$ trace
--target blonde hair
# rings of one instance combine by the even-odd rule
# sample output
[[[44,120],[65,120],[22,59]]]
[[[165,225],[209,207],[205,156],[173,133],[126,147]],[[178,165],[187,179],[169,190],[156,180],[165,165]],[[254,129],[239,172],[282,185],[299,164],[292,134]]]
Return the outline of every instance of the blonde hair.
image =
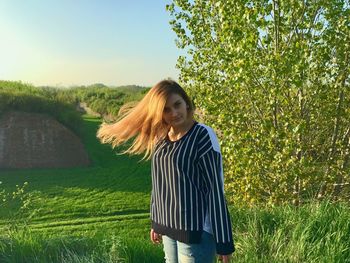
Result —
[[[133,137],[135,138],[131,146],[122,153],[135,154],[140,154],[144,153],[144,159],[150,159],[157,141],[165,138],[170,127],[163,121],[163,113],[166,102],[168,98],[171,94],[177,94],[181,96],[187,104],[189,116],[193,117],[194,107],[193,103],[184,90],[179,84],[172,80],[163,80],[158,83],[149,90],[142,100],[135,105],[128,104],[123,106],[120,111],[120,116],[117,122],[113,124],[109,124],[103,123],[96,134],[102,143],[111,143],[113,148],[127,141]]]

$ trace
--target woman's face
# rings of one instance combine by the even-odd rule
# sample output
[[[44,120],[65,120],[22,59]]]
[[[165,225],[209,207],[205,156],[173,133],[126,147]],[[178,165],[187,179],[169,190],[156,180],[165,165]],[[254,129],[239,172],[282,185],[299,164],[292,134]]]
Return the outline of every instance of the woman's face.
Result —
[[[178,94],[172,94],[168,97],[163,113],[163,120],[169,125],[173,127],[177,127],[182,125],[187,121],[188,115],[188,107],[184,99]]]

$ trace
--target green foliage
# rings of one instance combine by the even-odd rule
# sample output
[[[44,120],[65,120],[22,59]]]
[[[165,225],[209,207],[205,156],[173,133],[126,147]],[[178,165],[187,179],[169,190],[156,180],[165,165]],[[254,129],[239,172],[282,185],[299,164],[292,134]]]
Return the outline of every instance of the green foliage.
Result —
[[[133,86],[109,87],[98,85],[93,85],[91,86],[75,87],[69,90],[71,96],[73,96],[77,102],[82,102],[86,103],[89,108],[103,116],[107,115],[108,116],[116,118],[118,114],[119,110],[121,106],[128,102],[135,101],[139,101],[144,95],[145,88],[137,86]]]
[[[13,110],[42,113],[50,115],[69,128],[80,135],[82,133],[80,129],[82,124],[80,113],[76,111],[77,105],[81,102],[86,103],[89,108],[103,116],[107,116],[112,119],[117,117],[120,107],[127,102],[136,101],[140,100],[144,96],[146,88],[134,86],[108,87],[102,84],[96,84],[89,86],[84,86],[68,88],[38,87],[19,82],[7,81],[0,81],[0,115],[6,111]]]
[[[181,72],[180,79],[194,99],[199,109],[203,111],[206,122],[217,130],[220,136],[225,164],[227,192],[233,202],[244,204],[266,203],[273,204],[292,202],[298,204],[312,197],[324,198],[326,195],[336,199],[349,199],[349,191],[342,187],[349,187],[350,177],[350,111],[348,106],[350,102],[349,74],[350,70],[350,1],[342,0],[318,1],[284,1],[271,0],[257,1],[203,1],[176,0],[166,7],[173,17],[171,25],[178,37],[177,41],[178,47],[187,51],[187,56],[180,56],[177,65]]]
[[[77,133],[80,133],[81,121],[81,116],[76,110],[74,99],[66,93],[58,89],[50,88],[41,88],[19,82],[0,81],[0,115],[7,111],[13,110],[18,111],[34,112],[47,114],[53,117],[63,124]]]

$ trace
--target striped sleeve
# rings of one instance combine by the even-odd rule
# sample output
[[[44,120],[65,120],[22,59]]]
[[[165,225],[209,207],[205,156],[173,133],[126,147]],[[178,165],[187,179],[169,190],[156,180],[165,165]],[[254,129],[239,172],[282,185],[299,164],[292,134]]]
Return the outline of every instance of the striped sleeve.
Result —
[[[223,181],[223,177],[222,158],[219,145],[215,133],[211,128],[207,127],[207,134],[201,144],[199,150],[201,154],[199,160],[199,165],[202,172],[205,177],[207,182],[209,182],[208,205],[209,215],[214,237],[216,242],[216,250],[218,255],[227,255],[233,253],[235,249],[232,234],[231,222],[224,194]]]

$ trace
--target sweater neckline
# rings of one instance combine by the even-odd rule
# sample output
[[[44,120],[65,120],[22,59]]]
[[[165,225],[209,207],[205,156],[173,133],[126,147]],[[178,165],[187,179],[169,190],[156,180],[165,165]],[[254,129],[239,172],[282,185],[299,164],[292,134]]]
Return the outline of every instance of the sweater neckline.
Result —
[[[178,140],[172,141],[170,139],[168,135],[166,136],[165,140],[170,143],[174,143],[178,142],[182,140],[186,137],[187,137],[187,135],[191,133],[194,128],[198,123],[197,121],[194,121],[194,123],[190,129],[180,138]]]

